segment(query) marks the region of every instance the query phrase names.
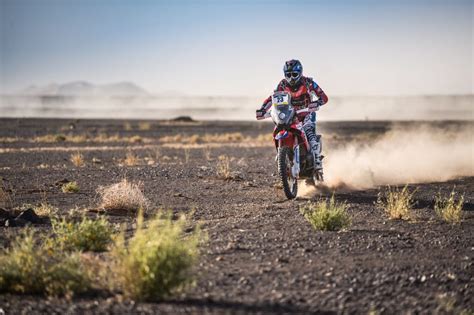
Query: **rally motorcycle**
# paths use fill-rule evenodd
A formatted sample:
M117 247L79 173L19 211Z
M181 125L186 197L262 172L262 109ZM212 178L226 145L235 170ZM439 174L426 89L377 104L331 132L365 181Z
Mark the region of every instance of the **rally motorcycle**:
M285 194L288 199L294 199L297 195L298 183L298 179L305 179L314 184L323 181L323 175L322 171L314 172L314 160L302 123L298 118L298 114L311 112L318 110L317 106L312 109L307 108L296 110L291 102L291 95L286 92L277 91L272 96L272 106L266 114L258 120L271 117L275 125L273 132L274 143L277 150L277 162L278 172L283 188Z

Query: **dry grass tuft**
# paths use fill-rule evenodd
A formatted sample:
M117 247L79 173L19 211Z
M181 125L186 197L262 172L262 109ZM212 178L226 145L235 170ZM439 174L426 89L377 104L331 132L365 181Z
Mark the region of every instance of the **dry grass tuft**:
M219 178L229 180L227 179L232 179L232 174L230 166L230 160L228 156L226 155L222 155L218 157L217 168L217 175Z
M273 135L265 134L260 134L256 138L255 137L253 141L259 143L272 143L274 140L272 136Z
M469 315L473 315L474 311L471 309L465 309L460 306L459 303L453 295L454 294L444 293L443 293L436 296L436 300L438 304L438 306L435 311L434 314L446 314Z
M0 207L11 207L13 203L12 197L10 195L5 189L3 184L3 180L0 179Z
M198 247L204 238L199 227L188 233L184 233L189 223L184 215L173 221L171 213L165 214L159 213L145 225L141 211L137 220L137 228L133 236L126 243L124 233L117 238L112 254L113 261L112 268L113 273L112 285L122 291L127 297L138 300L145 301L159 300L179 292L193 282L192 268L197 264L199 253Z
M153 154L154 155L152 155L156 161L159 161L162 155L162 153L160 149L158 148L153 149Z
M3 143L10 143L17 142L21 141L21 139L17 137L0 137L0 142Z
M113 135L109 135L105 133L100 133L96 135L96 136L88 138L88 141L93 142L105 143L108 142L127 142L127 141L126 137L123 138L121 137L117 134Z
M240 142L246 139L240 132L235 133L211 134L197 135L199 134L189 135L185 135L179 134L172 136L167 136L161 137L159 141L163 143L178 143L187 144L210 143L219 143L236 142Z
M17 137L0 137L0 143L10 143L17 142L21 141L21 139Z
M35 213L40 216L45 216L50 217L58 215L59 209L51 205L46 202L42 202L42 203L35 207L34 208Z
M85 135L68 135L64 140L64 141L77 143L81 143L86 142L88 141L88 137Z
M151 129L151 125L152 126L150 122L139 122L138 125L139 130L143 131L147 131Z
M124 164L127 166L134 166L138 165L139 161L138 157L131 151L128 151L124 160Z
M120 182L106 187L99 187L98 192L101 198L101 202L100 207L106 211L112 211L116 210L130 212L138 212L139 208L145 211L149 208L149 202L142 191L142 183L131 183L125 179Z
M70 182L63 184L61 190L62 188L63 193L76 193L80 190L78 185L77 182L73 181L75 182Z
M62 142L66 141L66 136L62 134L46 134L48 135L38 136L34 138L33 139L34 142L42 142L49 143L58 142Z
M184 148L185 163L187 164L189 162L190 158L190 150L188 148Z
M324 200L314 203L310 203L300 208L300 211L316 230L329 231L336 231L350 226L351 220L347 212L347 204L344 202L337 202L333 194L330 200Z
M237 133L231 133L211 134L204 134L202 137L202 142L208 143L237 142L244 140L244 136L239 132L235 132Z
M68 142L79 143L92 142L103 143L118 142L141 143L146 141L138 135L127 137L122 137L117 134L113 135L109 135L104 133L100 133L94 136L83 134L74 135L70 134L66 135L62 134L49 134L41 136L36 137L32 139L26 140L34 142L43 142L47 143L62 142ZM22 141L26 139L17 138L16 137L17 141Z
M79 152L71 154L70 159L71 162L77 167L81 167L85 165L85 163L83 155Z
M203 148L203 154L204 158L208 161L211 161L212 160L211 155L211 148L209 146L205 146L207 147Z
M464 195L457 195L453 189L448 198L443 198L440 193L436 196L434 210L435 208L435 212L440 219L448 223L453 224L457 224L461 222L462 218L462 209L464 201Z
M199 142L200 140L200 136L198 135L186 136L179 134L171 136L165 136L160 138L159 141L163 143L178 143L191 144L195 144Z
M124 130L127 131L132 131L133 129L133 127L131 123L129 122L124 122Z
M138 136L139 135L135 135L133 136L128 138L128 141L131 143L142 143L143 141L142 137Z
M379 193L378 198L376 204L387 213L390 219L410 220L413 219L413 213L412 215L414 205L413 198L415 191L411 192L408 189L408 185L405 185L401 190L397 188L392 189L389 185L387 191L383 194Z

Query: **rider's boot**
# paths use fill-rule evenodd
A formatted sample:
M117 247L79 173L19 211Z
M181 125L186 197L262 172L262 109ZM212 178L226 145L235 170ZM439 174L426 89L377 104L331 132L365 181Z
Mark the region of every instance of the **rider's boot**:
M321 153L322 149L321 139L321 135L316 134L316 116L314 112L306 116L304 121L303 128L310 147L310 152L313 157L313 167L314 177L318 180L322 180L322 157Z
M315 165L314 169L317 171L322 171L323 169L322 163L322 159L325 157L322 155L316 156L315 154L314 158L314 162L315 160L314 165Z
M316 137L312 139L316 140L310 142L313 155L314 159L314 173L316 177L319 181L323 179L323 170L322 159L325 157L321 154L322 148L321 139L321 135L316 135Z
M322 158L323 158L321 154L322 149L321 140L321 135L313 135L315 136L310 135L308 138L309 143L311 147L311 151L313 155L314 161L314 169L322 169Z

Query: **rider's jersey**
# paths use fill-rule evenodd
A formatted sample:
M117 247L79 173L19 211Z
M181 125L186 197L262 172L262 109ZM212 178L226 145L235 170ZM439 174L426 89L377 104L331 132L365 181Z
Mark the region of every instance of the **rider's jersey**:
M327 96L318 84L311 78L302 76L299 82L296 86L290 86L285 79L281 80L274 92L280 91L284 91L290 93L293 106L298 110L307 107L311 102L311 98L310 93L314 92L319 99L318 103L322 105L326 104L328 100ZM272 97L270 95L263 103L262 107L266 112L271 107L272 103ZM301 115L305 117L305 114Z

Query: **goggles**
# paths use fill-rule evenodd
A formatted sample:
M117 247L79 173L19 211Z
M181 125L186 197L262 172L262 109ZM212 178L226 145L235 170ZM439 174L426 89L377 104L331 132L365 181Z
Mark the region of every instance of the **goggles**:
M289 79L289 78L293 78L295 79L299 77L300 76L300 72L285 72L285 77Z

